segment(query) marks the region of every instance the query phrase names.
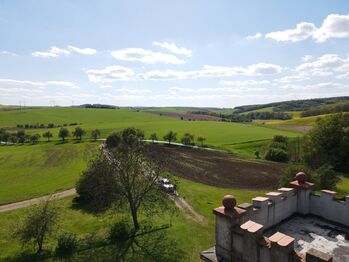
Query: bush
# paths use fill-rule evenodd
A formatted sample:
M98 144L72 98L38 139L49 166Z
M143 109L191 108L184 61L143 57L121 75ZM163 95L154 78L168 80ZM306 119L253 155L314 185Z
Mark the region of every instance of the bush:
M124 219L120 221L119 221L113 225L110 229L109 236L109 240L115 243L118 243L123 242L128 239L131 234L132 227L131 226L129 222L125 219Z
M280 148L274 148L272 147L268 149L265 155L265 159L270 161L283 162L287 162L289 158L288 154L284 149Z
M305 165L299 164L292 164L294 165L289 165L289 166L285 171L283 175L279 177L279 183L281 187L289 187L290 182L294 180L295 180L295 175L299 172L305 172L308 176L309 177L311 173L311 170L307 167Z
M286 143L287 145L288 141L288 138L285 136L280 135L276 135L273 137L273 141L275 142L282 143Z
M277 148L282 149L286 151L287 151L288 147L289 146L285 143L273 141L274 142L272 142L267 146L270 148Z
M68 257L72 255L77 248L78 246L78 241L76 237L76 235L69 233L64 233L58 237L57 246L55 252L58 257Z
M333 189L335 186L338 179L337 174L334 170L332 166L325 164L316 170L312 176L312 180L313 179L315 183L315 187L317 190L326 189Z

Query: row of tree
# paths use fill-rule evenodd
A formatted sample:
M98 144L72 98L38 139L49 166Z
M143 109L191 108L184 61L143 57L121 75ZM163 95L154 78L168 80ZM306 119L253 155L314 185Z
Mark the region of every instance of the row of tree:
M31 129L48 128L52 128L70 126L74 126L78 125L78 123L62 124L56 124L52 123L46 124L41 123L43 124L35 123L37 124L17 124L16 126L17 128L26 129Z
M3 129L0 129L0 141L7 143L9 142L12 143L24 143L29 142L33 143L33 144L38 142L41 136L40 134L26 134L24 130L19 130L15 133L11 133ZM80 127L76 127L72 134L75 138L81 140L83 136L87 133L85 130ZM58 137L64 142L66 138L70 136L70 131L66 128L62 127L59 131L58 133ZM91 131L91 137L96 141L100 136L100 131L97 129ZM48 142L53 137L53 133L51 131L47 131L42 134L42 137L46 138Z
M193 134L189 133L186 133L181 137L180 142L185 145L195 145L195 137ZM177 141L177 133L172 131L168 131L162 138L170 144ZM196 140L203 148L206 138L202 136L198 136ZM150 136L150 141L151 139L153 143L158 140L158 137L156 133L152 133Z

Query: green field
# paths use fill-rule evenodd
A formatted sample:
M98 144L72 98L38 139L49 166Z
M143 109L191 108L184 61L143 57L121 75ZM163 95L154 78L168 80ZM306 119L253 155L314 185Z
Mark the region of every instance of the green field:
M4 145L0 146L0 204L26 199L55 192L74 187L77 180L80 174L86 167L88 161L97 149L97 144L93 143L77 143L57 144L52 142L50 143L44 143L36 145Z
M174 213L165 213L155 220L156 224L172 224L168 231L169 235L175 239L181 249L185 251L187 257L184 261L199 262L199 252L214 245L214 217L212 213L212 209L221 205L221 200L224 195L229 194L235 195L239 203L250 202L252 197L263 193L264 192L230 189L224 189L195 183L184 179L180 179L179 188L181 195L201 214L207 219L208 223L199 224L189 219L173 205ZM106 234L108 228L119 216L108 212L99 216L87 213L81 210L72 208L71 203L72 198L63 199L58 201L62 207L60 222L61 220L60 232L71 232L76 234L81 239L93 233L100 235ZM8 256L13 257L20 254L23 250L29 253L34 251L31 245L22 248L19 242L11 237L11 232L14 222L18 220L26 212L27 208L4 213L0 213L0 261L7 261ZM56 243L54 239L50 239L46 247L52 250ZM187 236L193 236L189 241Z

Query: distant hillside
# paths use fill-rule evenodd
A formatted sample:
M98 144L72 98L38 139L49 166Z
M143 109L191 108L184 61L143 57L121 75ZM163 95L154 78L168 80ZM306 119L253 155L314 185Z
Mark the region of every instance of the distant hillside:
M345 102L340 102L333 104L331 104L323 105L311 108L301 113L302 118L303 117L312 116L316 116L320 115L337 113L344 112L349 112L349 101Z
M344 97L319 98L314 99L298 100L279 102L272 103L259 105L249 105L236 107L234 108L236 113L242 113L259 110L260 111L267 110L269 111L272 107L272 111L276 112L299 111L304 111L316 107L343 102L349 102L349 95Z

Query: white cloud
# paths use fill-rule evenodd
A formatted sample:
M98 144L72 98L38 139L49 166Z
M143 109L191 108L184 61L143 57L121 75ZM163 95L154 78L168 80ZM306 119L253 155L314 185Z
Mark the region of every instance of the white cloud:
M313 37L319 42L323 42L331 38L344 38L349 37L349 14L347 15L331 14L326 17L321 26L314 34Z
M168 64L183 64L186 62L184 61L179 59L175 56L170 54L166 54L158 52L155 52L141 48L126 48L119 50L113 51L112 50L111 55L116 59L135 62L140 62L148 64L152 64L160 62Z
M68 47L69 50L80 54L87 55L92 55L97 53L98 52L94 49L90 48L80 48L70 45Z
M339 55L335 54L326 54L316 59L311 62L304 63L298 66L295 70L299 73L303 75L326 76L332 75L335 72L344 72L347 66L349 69L349 59L347 58L341 58Z
M255 35L251 35L247 36L248 41L249 40L258 39L262 37L264 35L259 32L258 31Z
M297 42L305 40L311 37L317 42L324 42L332 38L349 38L349 15L329 14L324 20L321 26L318 28L312 23L306 22L302 22L296 25L296 28L273 32L267 33L264 37L279 41L284 41Z
M53 46L47 51L37 51L32 53L32 56L36 57L47 58L51 58L58 57L60 55L69 55L70 53L70 51Z
M346 84L335 82L322 82L320 83L316 83L305 85L299 85L289 84L281 86L279 86L280 89L291 90L295 90L312 91L316 90L320 91L323 90L327 90L325 89L332 91L333 89L337 89L338 90L348 88L349 86L348 84Z
M188 71L162 70L164 71L157 70L151 71L136 76L140 79L145 80L163 80L186 79L192 79L206 77L225 77L237 75L255 76L264 75L274 74L278 73L282 71L282 67L273 64L261 63L257 63L259 64L254 64L247 67L233 67L213 66L205 65L203 69L200 70Z
M6 51L1 51L2 56L3 55L17 56L19 55L13 52L11 52L4 50Z
M281 78L275 79L274 80L275 82L280 83L288 83L299 82L304 81L309 79L309 78L303 75L289 75L291 76L286 76Z
M298 42L306 39L313 35L316 31L316 27L311 23L304 22L297 24L295 29L290 29L282 31L279 31L268 33L264 37L269 38L278 41L285 41Z
M73 52L78 53L84 55L92 55L96 53L97 52L95 49L89 48L80 48L70 45L69 45L67 49L60 48L53 46L47 51L37 51L32 53L32 56L36 57L47 58L55 58L61 55L70 55L72 51Z
M103 69L92 69L86 70L86 73L90 81L95 83L106 84L121 80L122 81L126 81L131 79L135 74L133 70L132 69L116 65L114 66L109 66Z
M260 81L255 80L251 80L233 81L222 80L218 83L221 85L226 86L248 86L263 85L270 84L270 81L266 80L258 80Z
M312 60L313 60L313 56L311 55L306 55L302 57L302 61L304 62L308 62Z
M194 92L194 89L190 88L173 87L172 87L168 89L169 93L172 94L177 94L190 93Z
M163 42L158 42L154 41L153 44L154 46L158 46L162 48L166 49L175 54L182 55L189 57L191 57L192 53L192 51L186 48L182 47L178 47L175 43Z
M148 89L137 89L123 88L119 88L114 90L119 94L126 95L143 95L151 93L152 92Z
M64 81L34 81L24 80L6 79L0 79L0 84L5 85L29 87L33 87L42 88L50 86L63 87L75 89L78 89L79 87L78 85L72 82Z

